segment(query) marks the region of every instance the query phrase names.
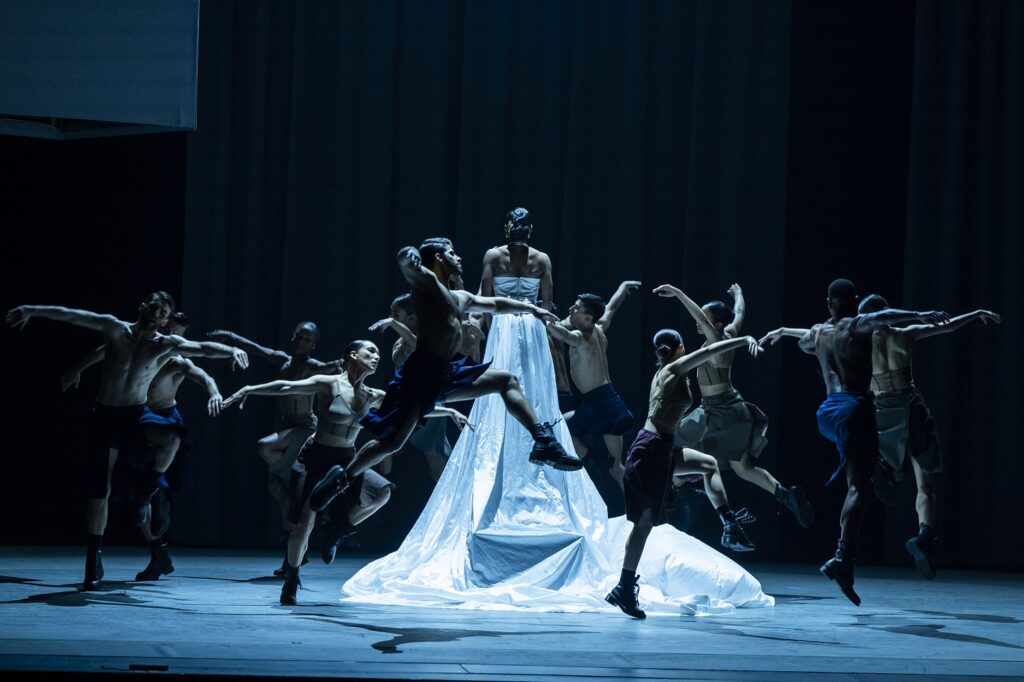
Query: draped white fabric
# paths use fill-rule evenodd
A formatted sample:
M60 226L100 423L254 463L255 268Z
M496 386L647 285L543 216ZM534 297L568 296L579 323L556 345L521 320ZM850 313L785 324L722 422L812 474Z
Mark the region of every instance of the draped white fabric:
M528 432L509 414L498 395L477 399L469 415L475 430L464 430L432 495L414 527L398 550L367 565L343 585L344 601L472 609L559 611L615 610L602 599L618 580L626 537L631 526L623 517L608 520L606 507L585 471L562 472L528 463L532 440ZM731 560L689 536L665 524L652 531L641 566L641 602L650 614L719 613L746 606L772 606L775 600L763 593L757 580ZM509 369L519 377L526 396L542 421L559 420L553 368L543 324L531 315L495 315L485 353L495 368ZM560 421L554 429L566 449L573 447L566 425Z

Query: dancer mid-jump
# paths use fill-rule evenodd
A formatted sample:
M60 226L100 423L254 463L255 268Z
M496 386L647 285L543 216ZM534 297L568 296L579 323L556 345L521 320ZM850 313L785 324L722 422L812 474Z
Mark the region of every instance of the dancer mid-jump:
M551 424L540 423L522 392L517 378L509 371L490 369L488 364L474 365L464 356L455 354L462 340L462 315L467 312L482 312L494 314L531 313L543 321L557 321L556 316L534 304L501 297L483 297L461 290L449 290L448 283L453 276L462 274L461 258L455 253L452 242L444 237L425 240L419 249L407 245L398 252L398 265L411 287L412 301L419 325L416 349L396 372L382 404L361 420L362 425L378 437L363 446L347 470L334 466L312 492L309 505L315 512L324 509L334 497L346 489L350 480L403 446L417 424L441 401L459 401L494 393L500 394L509 412L529 431L535 442L529 457L532 463L550 465L563 470L579 470L583 464L577 457L565 451L554 435Z

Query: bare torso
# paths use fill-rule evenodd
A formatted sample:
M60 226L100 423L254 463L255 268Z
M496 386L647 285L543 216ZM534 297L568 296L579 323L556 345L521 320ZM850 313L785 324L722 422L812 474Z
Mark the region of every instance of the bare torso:
M532 247L512 247L505 245L492 248L485 255L484 266L490 265L493 276L503 276L526 277L541 279L548 273L549 265L549 260L546 254Z
M472 322L464 320L462 323L462 340L458 352L471 358L474 363L480 362L481 356L481 343L484 338L484 334L480 327Z
M872 360L873 374L871 382L871 391L880 394L908 390L914 387L912 372L912 353L914 342L912 337L898 329L890 328L876 330L872 339Z
M462 313L468 302L432 276L425 287L415 287L412 291L411 296L418 323L417 350L442 358L451 358L458 350L462 342Z
M842 391L865 393L869 391L872 373L872 335L853 332L852 325L857 318L843 318L837 322L815 325L809 333L815 338L815 353L822 370L828 394Z
M572 379L581 392L586 393L611 382L607 357L607 337L600 325L595 325L590 334L583 333L582 338L583 342L578 345L570 345L569 354L569 369Z
M189 367L188 362L180 356L175 355L170 358L159 371L149 386L147 397L147 404L153 409L165 409L176 405L176 394L187 375Z
M692 403L692 395L690 390L688 377L675 374L663 368L656 373L652 381L649 399L649 409L645 429L662 434L672 434L677 423Z
M98 402L109 406L138 406L146 403L150 386L158 372L174 353L174 347L169 338L156 332L137 336L132 333L133 326L126 324L113 328L105 334L105 352Z
M362 428L358 421L373 407L379 404L384 396L384 392L361 385L352 386L346 374L333 377L329 390L325 390L321 396L321 404L317 429L314 437L316 441L330 447L354 447L356 439Z

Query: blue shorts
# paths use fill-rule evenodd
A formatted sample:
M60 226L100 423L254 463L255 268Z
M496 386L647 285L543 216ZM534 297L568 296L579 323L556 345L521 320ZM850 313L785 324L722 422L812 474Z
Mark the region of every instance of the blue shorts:
M609 383L581 395L581 403L567 422L568 429L572 435L580 438L591 435L612 435L621 436L629 432L635 417L615 390L613 384Z
M827 481L827 485L833 483L844 470L851 459L861 465L861 471L871 471L879 455L879 443L876 422L874 401L871 393L839 392L828 395L817 411L818 431L829 440L836 444L839 455L839 465Z

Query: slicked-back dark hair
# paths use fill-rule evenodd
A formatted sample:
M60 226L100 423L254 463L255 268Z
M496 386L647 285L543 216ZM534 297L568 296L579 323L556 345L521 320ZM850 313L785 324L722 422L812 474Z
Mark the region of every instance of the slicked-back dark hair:
M847 279L841 278L833 281L828 288L828 297L837 300L856 300L857 296L856 288L853 282Z
M320 329L316 323L312 321L304 321L297 324L293 332L293 337L302 329L308 329L313 334L315 341L319 342L320 336Z
M713 324L719 324L727 325L731 324L735 317L732 309L723 302L718 300L714 300L707 303L703 306L707 311L711 313L711 320Z
M350 356L353 352L357 352L367 345L371 344L374 342L364 339L358 339L349 343L344 350L341 357L341 365L343 369L346 366L350 358Z
M588 293L581 293L576 297L580 302L582 307L586 313L592 316L595 322L602 317L606 309L606 303L600 296Z
M427 238L422 242L419 248L420 257L424 265L427 269L432 269L435 256L438 254L443 254L447 249L453 247L451 239L440 237Z
M676 330L667 328L658 331L653 338L653 343L658 361L657 365L659 369L665 366L677 349L683 345L683 341L681 336Z
M164 291L156 291L149 294L144 301L145 304L156 302L166 304L172 312L176 309L176 304L174 299L171 295Z
M183 327L189 327L191 323L189 317L183 312L179 311L172 314L169 319L169 322Z

